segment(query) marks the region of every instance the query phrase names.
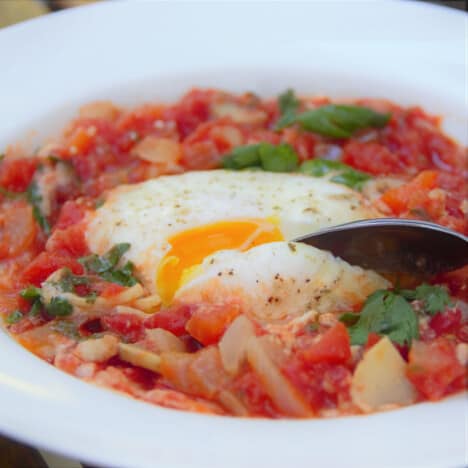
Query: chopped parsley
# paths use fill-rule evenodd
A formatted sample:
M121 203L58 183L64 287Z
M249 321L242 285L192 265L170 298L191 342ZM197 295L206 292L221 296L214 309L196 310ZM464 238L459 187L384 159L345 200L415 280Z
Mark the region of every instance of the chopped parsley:
M401 290L397 292L409 301L416 300L422 301L423 311L429 315L434 315L444 310L447 306L451 305L452 302L446 289L440 286L435 286L425 283L412 290Z
M18 310L14 310L14 311L8 314L5 318L5 322L6 324L11 325L19 322L24 316L22 312Z
M32 181L27 190L27 198L33 209L33 215L35 219L41 228L48 237L51 231L50 225L46 217L41 210L40 204L42 200L42 195L41 195L36 181Z
M73 306L65 299L58 296L56 297L52 297L51 301L47 304L45 304L45 308L48 314L54 317L62 317L67 316L72 314L73 310Z
M104 280L128 287L135 285L138 281L133 275L134 266L132 262L127 261L122 268L116 268L124 253L130 249L130 243L120 243L111 248L107 253L102 256L95 254L80 258L78 261L83 265L88 272L97 274Z
M366 343L370 332L382 335L386 335L393 341L399 344L411 344L412 340L419 338L419 327L417 315L411 306L405 298L393 292L385 290L378 290L368 297L360 314L344 314L339 319L347 325L352 345L362 345ZM359 317L352 317L355 315Z

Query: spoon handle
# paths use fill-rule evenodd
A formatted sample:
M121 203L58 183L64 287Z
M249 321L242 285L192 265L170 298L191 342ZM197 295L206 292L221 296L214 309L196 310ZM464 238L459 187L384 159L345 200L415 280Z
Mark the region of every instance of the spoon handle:
M454 270L463 266L468 263L468 238L461 234L436 224L422 221L393 218L379 218L348 223L325 229L294 240L305 243L324 250L328 250L350 263L361 267L375 270L380 273L389 274L407 273L419 277L427 278L436 274Z

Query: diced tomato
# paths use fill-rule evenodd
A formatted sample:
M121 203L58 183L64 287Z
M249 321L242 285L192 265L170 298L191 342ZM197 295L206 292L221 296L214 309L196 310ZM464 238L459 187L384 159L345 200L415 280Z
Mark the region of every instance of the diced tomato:
M368 334L368 336L366 344L364 346L364 350L366 351L379 342L381 338L381 336L376 333L372 332Z
M242 401L248 409L251 416L257 416L270 417L274 418L279 416L279 412L275 407L270 398L263 388L262 384L258 376L252 371L247 371L237 378L233 385L233 390L240 395Z
M324 333L319 339L315 339L306 347L300 350L298 354L307 366L317 363L341 364L347 362L351 356L349 335L344 324L339 322Z
M175 121L180 135L184 138L192 132L202 123L209 119L211 112L210 107L214 96L216 92L212 90L207 90L193 89L188 93L174 106L167 111L166 115Z
M456 333L456 332L460 326L462 317L461 311L458 309L450 309L443 312L438 313L432 317L429 322L429 326L435 331L437 336L444 334L451 333Z
M93 283L93 290L99 293L100 296L104 298L109 298L121 293L125 290L125 287L116 283L109 282L100 280L98 280Z
M85 237L84 225L79 224L77 225L72 225L64 229L56 229L48 240L46 246L46 250L50 252L56 253L61 255L74 257L77 258L86 255L89 251Z
M222 155L213 141L206 141L190 144L183 144L183 152L181 160L181 164L188 170L204 170L217 168L220 166Z
M386 174L397 174L405 171L405 167L401 163L397 154L393 153L387 148L379 143L373 142L362 142L354 140L350 140L343 148L342 162L352 166L359 170L377 175Z
M448 287L451 295L459 298L468 303L468 284L467 280L468 276L468 265L466 266L448 273L443 274L439 275L434 279L433 284L446 284Z
M142 338L143 334L143 319L135 314L125 313L115 313L113 314L106 314L101 317L101 323L104 329L114 332L121 336L125 340L131 342L135 342Z
M84 218L85 214L85 206L74 201L66 201L63 205L60 211L58 219L54 227L56 229L64 229L79 222Z
M21 280L23 284L31 284L39 287L51 274L61 268L67 267L75 274L80 275L84 273L83 266L74 259L66 256L45 252L43 252L37 257L26 267L21 276Z
M436 187L437 177L438 175L436 171L424 171L417 176L410 182L399 187L391 189L386 192L382 195L381 199L395 214L399 215L406 211L427 207L428 197L428 192Z
M38 160L34 158L20 158L10 159L6 158L0 165L0 186L8 190L16 192L24 192L30 184L38 164Z
M35 241L37 233L37 227L33 217L31 206L24 201L21 200L3 205L0 220L0 259L5 258L13 258L29 249Z
M349 392L351 380L351 372L348 368L341 364L330 364L323 362L310 365L305 364L303 360L293 356L283 367L283 372L301 393L315 411L330 408L336 408L350 400Z
M196 306L186 305L177 305L166 309L164 309L152 315L144 321L144 328L162 328L173 333L178 337L187 333L185 327L187 322L191 316Z
M200 304L195 310L186 324L185 329L196 339L200 342L205 345L217 343L231 322L240 314L240 310L237 304Z
M419 342L414 342L409 353L409 362L407 370L407 376L423 397L433 400L437 400L441 398L446 394L457 390L461 390L464 386L464 382L465 370L458 360L455 351L455 345L451 342L443 338L440 338L435 341L429 343Z

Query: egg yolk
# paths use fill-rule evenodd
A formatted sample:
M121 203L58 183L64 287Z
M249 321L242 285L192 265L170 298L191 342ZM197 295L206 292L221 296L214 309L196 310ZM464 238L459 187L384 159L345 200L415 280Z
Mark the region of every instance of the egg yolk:
M284 240L283 236L274 219L245 219L247 220L224 221L206 225L178 233L168 239L171 248L162 260L158 269L156 281L157 290L164 304L170 303L175 293L180 286L184 272L198 265L208 256L218 251L232 249L244 251L261 244Z

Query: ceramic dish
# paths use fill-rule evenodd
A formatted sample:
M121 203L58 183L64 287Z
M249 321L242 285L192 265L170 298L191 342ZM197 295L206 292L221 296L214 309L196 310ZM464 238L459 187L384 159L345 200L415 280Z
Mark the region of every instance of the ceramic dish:
M2 113L0 147L18 139L33 147L43 138L58 131L81 103L95 99L110 99L119 104L132 105L151 100L176 98L190 86L210 86L237 91L250 90L269 97L291 86L303 94L322 94L337 97L384 97L402 104L421 104L431 112L443 115L447 132L466 145L464 36L467 22L462 14L407 2L211 3L143 3L117 2L78 9L22 24L0 32L0 54L6 67L0 78ZM246 466L353 466L456 466L464 464L466 403L462 394L433 404L421 404L388 413L326 420L288 421L249 420L191 414L153 407L86 384L61 373L29 353L0 331L0 431L6 435L89 462L113 466L229 467Z

